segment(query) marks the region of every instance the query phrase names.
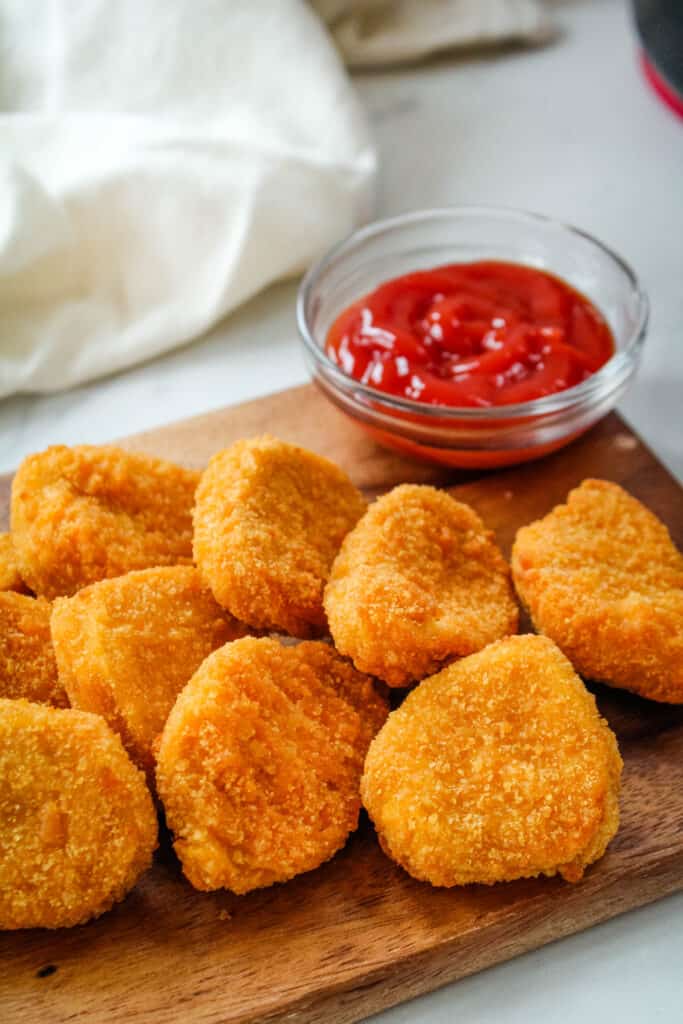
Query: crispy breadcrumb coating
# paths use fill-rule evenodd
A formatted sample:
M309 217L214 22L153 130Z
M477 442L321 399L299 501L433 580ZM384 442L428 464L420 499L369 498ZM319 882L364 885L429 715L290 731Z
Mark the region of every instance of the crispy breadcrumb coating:
M444 662L476 652L492 641L517 631L518 615L506 563L493 538L473 509L431 486L400 485L376 501L345 540L333 566L323 601L337 650L352 658L358 669L380 677L391 686L403 686L438 669Z
M133 570L162 565L191 562L191 512L199 474L165 461L111 447L80 446L71 448L57 445L25 459L16 474L12 485L11 512L12 537L21 576L33 591L49 598L71 595L85 585Z
M281 631L303 638L322 634L326 626L321 594L334 558L346 533L353 527L365 509L365 501L342 470L324 457L267 436L240 441L213 457L199 484L194 519L194 558L219 603L253 627Z
M571 882L580 880L587 865L600 857L618 828L618 795L622 763L614 735L598 713L594 700L561 652L547 638L525 635L499 641L422 682L390 717L370 746L361 786L363 802L375 824L383 849L413 876L439 886L494 882L558 873Z
M73 927L101 914L123 898L150 864L157 837L157 819L142 773L132 765L120 742L101 717L80 711L49 708L27 702L0 699L0 929Z
M102 715L120 736L134 763L149 772L154 766L153 746L179 693L209 653L228 642L246 634L247 628L218 606L196 568L188 566L172 566L139 571L91 585L70 598L56 599L52 615L52 633L60 678L73 706Z
M569 494L566 504L557 506L545 518L519 530L513 547L512 562L515 585L537 629L555 641L581 675L663 702L683 703L683 556L676 548L663 522L617 484L588 479Z
M27 593L28 589L20 576L15 551L10 533L0 533L0 591L14 591L20 593Z
M374 688L372 681L342 661L328 645L313 642L287 647L270 638L247 638L232 642L209 656L179 696L162 733L157 766L157 784L184 873L196 889L209 890L225 887L238 894L286 880L320 865L341 848L357 825L360 807L359 782L368 743L387 715L386 701Z
M34 702L50 704L60 707L68 707L69 701L59 678L50 633L50 603L42 598L35 598L4 590L0 595L0 697L12 699L24 698Z

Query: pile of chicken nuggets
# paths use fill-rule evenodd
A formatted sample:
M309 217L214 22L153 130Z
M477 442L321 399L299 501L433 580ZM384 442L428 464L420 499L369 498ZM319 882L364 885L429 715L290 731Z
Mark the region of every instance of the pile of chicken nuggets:
M545 518L518 531L510 569L490 532L473 509L431 486L401 485L368 505L346 474L329 460L270 436L239 441L213 457L203 474L112 447L55 447L25 459L12 484L11 533L0 536L0 929L72 926L99 915L125 896L152 862L162 807L184 875L196 889L245 893L315 869L343 847L366 807L385 853L416 878L438 886L492 883L543 874L578 881L618 831L621 759L615 738L578 674L659 701L683 703L683 559L660 520L616 484L588 479ZM538 634L519 635L517 594L528 610Z

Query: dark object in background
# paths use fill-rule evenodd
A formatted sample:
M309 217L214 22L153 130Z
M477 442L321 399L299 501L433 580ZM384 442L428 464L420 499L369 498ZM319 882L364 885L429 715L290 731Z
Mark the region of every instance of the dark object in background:
M641 40L643 49L642 60L646 76L658 95L683 118L683 0L634 0L635 21Z

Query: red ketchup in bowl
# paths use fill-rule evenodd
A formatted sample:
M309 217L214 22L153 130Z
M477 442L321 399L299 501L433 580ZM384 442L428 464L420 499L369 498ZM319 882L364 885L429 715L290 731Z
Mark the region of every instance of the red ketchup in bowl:
M613 335L601 314L584 295L556 276L532 267L499 261L481 261L412 272L386 282L348 307L334 322L327 335L326 352L336 365L350 376L379 391L431 405L460 408L503 406L537 399L576 386L603 366L615 351Z

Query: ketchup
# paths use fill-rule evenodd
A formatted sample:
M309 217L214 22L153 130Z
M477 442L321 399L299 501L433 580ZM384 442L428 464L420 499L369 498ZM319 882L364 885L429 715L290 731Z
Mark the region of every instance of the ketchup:
M489 407L528 401L572 387L596 372L614 353L614 339L603 317L587 298L564 281L544 271L527 266L499 261L482 261L413 272L388 281L347 308L330 327L326 342L326 353L346 374L380 391L432 405L455 407Z

